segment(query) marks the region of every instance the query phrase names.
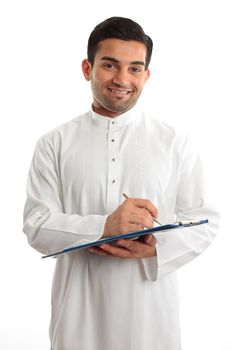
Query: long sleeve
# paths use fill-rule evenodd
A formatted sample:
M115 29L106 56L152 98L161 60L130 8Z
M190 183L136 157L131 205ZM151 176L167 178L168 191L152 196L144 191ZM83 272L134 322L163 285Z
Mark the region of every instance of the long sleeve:
M148 279L155 280L160 278L176 270L202 253L211 243L215 237L218 230L219 222L219 216L215 208L210 205L206 198L203 176L203 171L201 162L197 154L185 139L179 147L178 152L180 167L177 189L175 208L175 214L176 220L198 220L208 218L209 222L208 224L159 233L155 235L157 242L156 248L157 254L156 258L143 259L143 265Z
M58 161L53 149L48 144L44 145L44 141L40 139L37 144L29 172L27 187L27 199L24 211L24 223L23 232L27 235L29 243L35 249L44 254L48 254L63 249L76 243L96 240L101 237L107 216L105 215L86 215L82 216L77 213L66 213L64 209L61 184L60 185L59 166Z

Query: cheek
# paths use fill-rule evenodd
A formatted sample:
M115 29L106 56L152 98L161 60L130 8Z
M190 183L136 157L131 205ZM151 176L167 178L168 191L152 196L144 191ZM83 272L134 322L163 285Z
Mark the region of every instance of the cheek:
M101 91L104 83L102 79L102 77L99 77L95 76L91 78L91 84L94 89L95 90L99 91L100 89Z
M101 85L105 83L108 79L108 76L104 73L106 72L99 70L101 71L93 72L92 73L91 77L94 82L95 80L95 83Z
M135 85L137 89L137 90L141 92L143 89L145 82L141 81L143 82L140 81L135 84Z
M134 86L137 86L135 87L139 90L142 90L146 82L146 81L145 77L139 78L141 77L136 77L130 82L132 82Z

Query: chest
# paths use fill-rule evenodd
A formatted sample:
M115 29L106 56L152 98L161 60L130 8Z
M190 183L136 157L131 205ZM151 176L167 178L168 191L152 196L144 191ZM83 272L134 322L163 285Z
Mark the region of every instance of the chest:
M162 203L166 194L169 190L169 185L177 175L174 159L173 145L165 140L161 140L151 133L145 134L139 130L128 130L109 132L105 130L99 130L91 129L70 141L67 148L60 153L60 178L64 201L69 202L73 202L73 197L80 207L85 198L91 198L91 206L98 209L100 201L100 208L107 212L118 206L122 199L122 193L127 192L130 196L144 198L149 198L159 205Z

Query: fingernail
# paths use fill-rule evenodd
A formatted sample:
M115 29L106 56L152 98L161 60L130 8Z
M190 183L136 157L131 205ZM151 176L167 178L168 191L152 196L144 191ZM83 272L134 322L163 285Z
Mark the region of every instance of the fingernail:
M103 249L106 249L107 247L107 245L103 244L102 244L99 246Z
M123 240L119 240L117 243L120 245L124 245L125 243L125 241Z

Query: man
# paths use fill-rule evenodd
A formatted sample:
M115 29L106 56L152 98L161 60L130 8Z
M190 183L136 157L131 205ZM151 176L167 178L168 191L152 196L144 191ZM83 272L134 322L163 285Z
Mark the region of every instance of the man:
M93 97L92 110L48 133L38 141L30 171L27 189L28 196L24 214L24 230L32 247L45 255L81 242L92 241L105 237L152 227L157 218L162 225L177 220L209 218L209 224L144 236L136 240L118 240L116 245L105 244L90 249L62 255L57 258L52 291L52 314L50 328L51 350L181 350L180 339L178 298L176 270L200 254L211 242L216 234L218 217L215 211L208 207L204 197L201 163L187 140L178 136L173 128L148 116L139 109L137 102L150 73L148 68L152 51L152 41L138 24L128 18L112 17L99 24L90 35L88 45L88 58L83 61L82 68L85 79L90 81ZM122 193L130 198L123 200Z

